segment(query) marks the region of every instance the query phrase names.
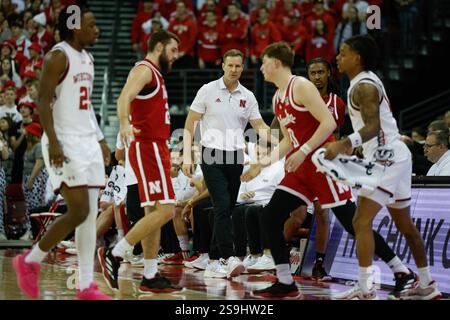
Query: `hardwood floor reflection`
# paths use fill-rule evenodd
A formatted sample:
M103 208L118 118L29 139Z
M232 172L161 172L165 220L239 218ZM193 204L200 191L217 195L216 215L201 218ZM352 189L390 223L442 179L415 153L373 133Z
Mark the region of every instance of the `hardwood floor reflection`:
M138 292L141 276L144 268L134 268L127 264L123 264L120 269L119 290L112 292L104 281L96 260L94 276L100 290L116 299L149 300L191 300L250 299L250 290L265 288L276 278L271 274L261 275L242 275L231 280L219 279L204 279L202 271L184 268L183 266L160 266L159 270L162 275L168 278L174 283L186 288L184 292L176 294L142 294ZM58 253L51 253L42 265L40 277L41 299L46 300L59 300L74 299L77 279L77 256ZM17 286L16 279L12 265L12 259L18 251L17 249L0 250L0 300L23 300L27 299L20 291ZM309 300L330 299L332 292L345 290L351 287L335 283L318 283L302 278L296 277L296 281L304 295L304 299ZM382 299L386 297L386 291L379 290L379 295Z

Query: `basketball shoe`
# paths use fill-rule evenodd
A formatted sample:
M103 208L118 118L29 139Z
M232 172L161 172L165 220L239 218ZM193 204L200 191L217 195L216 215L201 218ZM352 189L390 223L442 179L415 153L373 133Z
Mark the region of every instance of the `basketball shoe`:
M13 267L15 271L19 288L20 288L23 293L30 298L36 299L39 298L40 294L39 282L40 264L35 262L26 263L25 260L26 256L29 254L30 250L26 250L21 254L17 255L13 260Z
M102 271L103 276L105 280L109 287L113 290L118 288L118 271L120 267L120 258L116 258L116 257L112 255L112 250L104 247L100 247L102 248L98 248L97 253L98 258Z
M302 297L302 293L298 289L295 282L289 285L281 283L278 280L270 286L264 289L251 291L250 296L255 298L264 299L282 298L283 299L299 299Z
M144 293L178 293L183 291L184 289L178 286L173 285L167 278L160 276L158 272L153 278L149 279L143 277L139 288L139 292Z
M95 283L91 283L91 285L86 289L81 291L77 289L77 300L114 300L111 297L104 294L100 291Z
M333 294L332 299L335 300L378 300L377 291L376 293L375 285L368 293L364 293L358 283L357 281L354 286L350 289L341 293Z

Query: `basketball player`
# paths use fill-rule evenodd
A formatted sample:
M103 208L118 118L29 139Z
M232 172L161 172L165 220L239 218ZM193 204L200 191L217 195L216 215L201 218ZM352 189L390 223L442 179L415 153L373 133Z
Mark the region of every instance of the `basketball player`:
M389 100L382 82L372 71L376 65L377 53L377 45L371 36L355 36L345 41L341 46L337 61L339 70L350 78L351 82L348 91L349 112L353 128L355 132L346 138L327 145L326 159L332 159L349 147L355 148L362 145L365 158L371 161L375 161L385 166L378 188L372 191L362 190L358 191L358 199L357 208L353 223L356 234L357 252L359 263L359 280L353 289L335 297L343 299L372 299L376 297L376 291L373 285L372 261L374 249L374 242L372 230L373 219L382 207L386 206L400 232L404 235L414 257L419 273L419 283L412 283L390 298L431 300L441 297L436 282L432 280L427 262L426 254L421 237L410 216L411 182L411 172L412 168L411 155L406 145L401 141L397 125L392 113Z
M277 281L267 288L253 291L251 295L258 298L285 298L296 299L302 296L292 278L289 263L289 256L283 234L283 226L290 213L299 207L309 205L317 197L323 207L333 207L346 202L351 196L349 188L345 189L339 187L330 179L317 172L311 160L310 153L328 141L336 127L336 123L314 84L305 78L292 75L291 70L293 63L294 55L288 44L283 42L279 42L269 45L263 52L261 70L266 81L274 83L278 89L273 98L273 103L275 114L278 119L283 135L283 139L275 150L267 157L252 165L248 171L242 175L242 180L247 181L258 174L262 166L266 166L286 156L285 169L285 176L275 191L269 203L263 210L262 217L264 231L267 235L269 244L276 266Z
M174 214L175 197L170 175L170 154L168 146L168 140L170 136L170 118L167 93L161 72L168 72L178 55L179 38L164 29L153 34L149 40L147 54L144 60L137 62L130 72L126 83L117 102L118 115L120 123L120 134L123 144L129 148L129 161L138 181L138 185L141 207L144 207L145 217L138 221L124 238L117 243L113 250L98 248L98 255L105 280L111 288L118 289L118 272L120 259L124 257L125 253L132 250L134 245L141 241L144 254L144 272L139 292L169 293L183 290L171 284L169 280L157 274L157 255L160 245L160 228L173 218Z
M99 291L93 281L94 261L96 238L95 220L98 212L98 204L99 188L103 187L105 182L104 160L109 163L110 153L102 134L97 124L90 98L94 81L94 69L93 58L84 48L96 43L99 33L93 13L82 7L81 27L69 30L68 21L72 16L64 9L59 16L59 29L62 40L46 55L40 82L42 83L38 99L39 114L45 133L42 139L42 150L45 163L53 187L61 192L67 204L68 211L54 222L48 231L34 248L15 257L13 263L20 289L30 298L38 298L40 294L39 281L40 264L50 250L75 229L75 241L78 253L79 273L79 289L77 293L77 299L100 300L112 299Z

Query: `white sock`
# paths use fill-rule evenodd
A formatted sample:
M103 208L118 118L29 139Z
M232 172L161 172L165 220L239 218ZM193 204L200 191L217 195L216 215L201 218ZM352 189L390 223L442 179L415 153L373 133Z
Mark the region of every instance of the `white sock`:
M90 210L88 216L84 222L75 229L75 242L77 251L79 266L79 287L80 291L87 289L94 280L93 271L94 273L94 262L96 242L96 220L98 209L98 201L99 189L88 189L89 199L89 206Z
M36 244L30 252L25 258L25 262L27 263L34 262L41 263L48 253L43 251L39 248L39 244Z
M119 241L124 237L124 230L122 229L117 229L117 237Z
M431 274L430 273L430 269L428 265L427 267L419 268L418 267L419 279L419 286L422 288L424 288L428 286L432 280Z
M126 252L129 251L133 250L133 246L128 243L125 237L119 241L112 251L112 254L117 257L121 257L123 258Z
M289 264L279 264L281 265L276 265L276 274L280 283L282 283L288 285L292 284L294 282L291 272Z
M144 259L144 274L143 274L146 279L149 279L154 278L158 270L157 267L157 259Z
M180 236L177 236L181 250L184 251L190 250L189 249L189 239L188 235L184 235Z
M373 286L373 282L374 278L373 274L373 270L372 266L368 266L370 267L359 267L359 285L363 292L365 293L369 293Z
M398 257L399 256L395 256L392 260L390 260L387 264L393 272L394 273L402 273L409 274L410 272L408 269L401 261Z

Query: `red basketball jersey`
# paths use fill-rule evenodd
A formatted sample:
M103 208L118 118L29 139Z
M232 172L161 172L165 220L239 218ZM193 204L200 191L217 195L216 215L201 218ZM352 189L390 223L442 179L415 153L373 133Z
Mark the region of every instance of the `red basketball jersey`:
M144 87L141 91L131 103L130 107L131 121L132 126L141 131L134 134L136 141L145 141L168 140L170 136L170 118L167 92L165 86L164 79L157 66L149 60L146 59L136 63L136 65L142 65L148 67L153 74L152 81Z
M336 122L338 128L342 126L344 124L345 118L345 104L343 100L337 95L335 93L331 93L327 96L322 98L324 101Z
M280 124L284 125L288 132L293 148L293 149L288 156L298 150L298 148L310 139L320 124L309 111L304 106L296 104L293 99L293 83L297 77L293 75L290 79L288 85L284 99L279 94L279 90L275 93L274 98L275 114ZM333 137L331 134L324 143L332 141ZM309 159L312 152L308 157Z

